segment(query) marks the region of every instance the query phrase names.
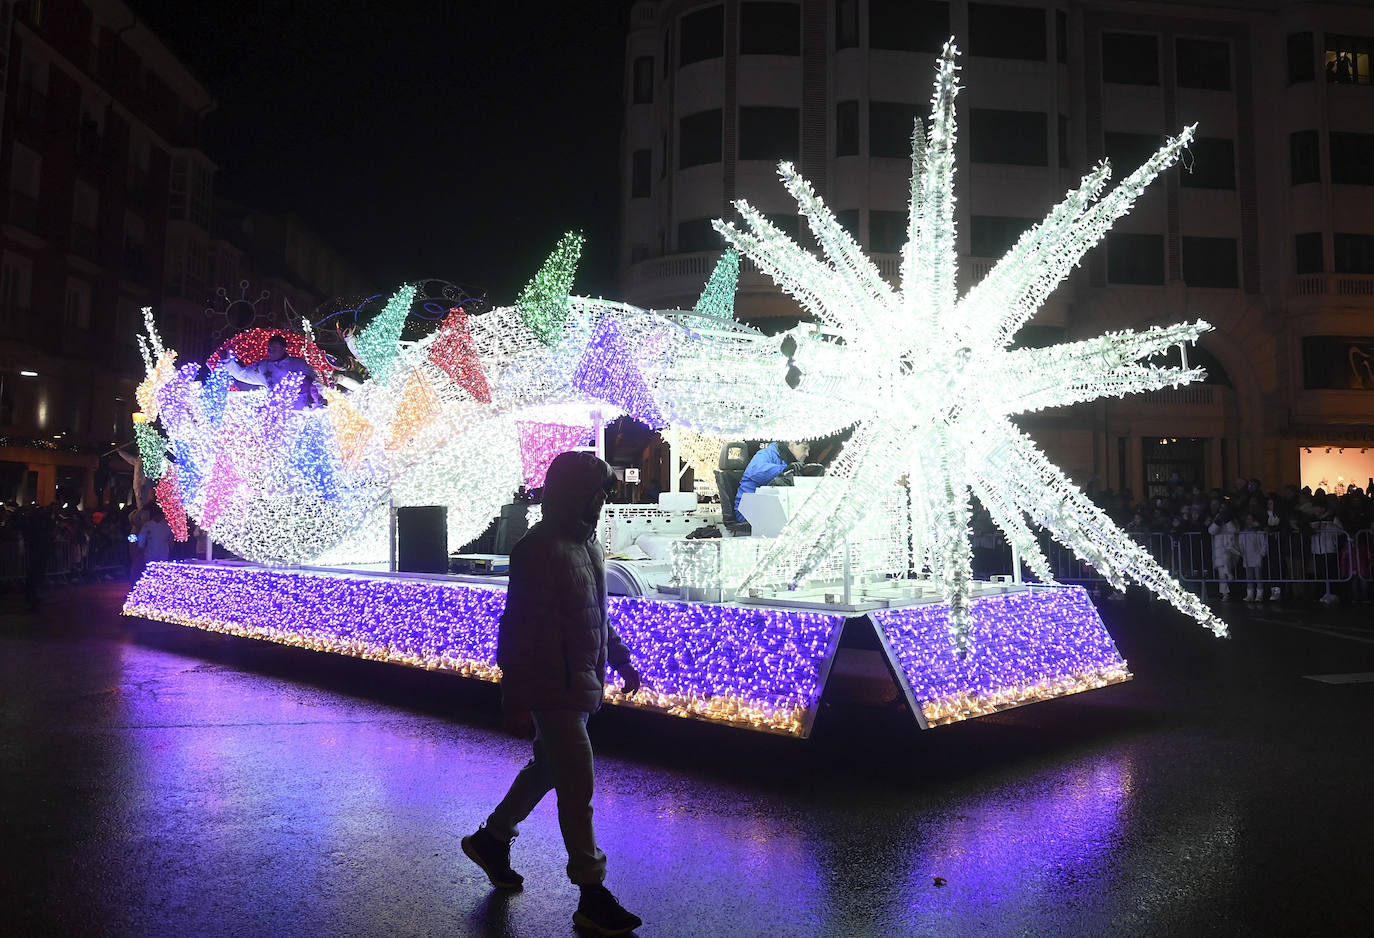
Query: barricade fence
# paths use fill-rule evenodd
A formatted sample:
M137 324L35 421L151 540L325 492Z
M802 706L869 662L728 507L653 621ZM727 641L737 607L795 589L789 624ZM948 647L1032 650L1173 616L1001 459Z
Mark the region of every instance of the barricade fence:
M71 577L97 575L125 575L129 565L129 552L125 544L111 544L98 547L56 539L51 545L44 569L44 575L48 577ZM26 546L22 540L0 541L0 583L21 581L27 578L29 571L29 558Z
M1210 590L1221 592L1263 590L1266 597L1294 595L1295 591L1320 590L1319 596L1351 594L1349 598L1374 599L1374 535L1367 529L1352 534L1334 525L1316 532L1277 533L1265 531L1216 535L1203 532L1130 534L1150 555L1174 577L1206 598ZM1107 582L1095 568L1077 558L1072 551L1053 542L1041 543L1056 581L1100 588ZM981 578L1012 573L1010 553L998 537L981 534L973 539L975 574Z

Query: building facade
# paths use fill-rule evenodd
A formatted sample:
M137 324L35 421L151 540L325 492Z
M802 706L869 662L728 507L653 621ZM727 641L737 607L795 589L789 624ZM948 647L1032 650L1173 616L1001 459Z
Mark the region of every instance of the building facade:
M264 319L295 326L326 298L363 289L348 265L299 219L249 209L215 199L215 165L201 146L202 124L216 104L209 90L121 0L30 0L0 4L0 297L0 499L92 505L129 491L129 467L109 450L132 439L131 416L144 368L136 343L143 306L152 306L162 338L186 360L202 360L218 345L226 326L206 311L228 305L216 291L268 293L257 309Z
M1198 123L1197 138L1181 165L1162 176L1050 299L1019 340L1033 345L1200 317L1216 325L1189 357L1209 369L1208 383L1072 408L1021 421L1056 461L1081 482L1148 495L1174 476L1209 487L1256 475L1267 485L1364 480L1374 469L1374 91L1369 70L1374 14L1367 4L1314 4L1269 0L1248 3L845 0L668 0L635 4L626 46L620 261L622 293L632 302L658 309L692 305L723 246L709 220L733 215L732 200L745 197L787 231L804 228L774 169L778 159L792 160L887 275L894 275L905 228L911 122L927 113L936 54L951 34L962 51L955 193L962 289L968 289L1104 155L1122 177L1186 124ZM745 266L736 315L764 326L800 315L790 300Z

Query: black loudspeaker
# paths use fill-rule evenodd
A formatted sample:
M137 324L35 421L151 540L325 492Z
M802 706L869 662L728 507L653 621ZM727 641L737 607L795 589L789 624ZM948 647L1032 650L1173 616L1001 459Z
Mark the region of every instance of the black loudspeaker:
M447 510L445 506L415 506L396 508L397 552L397 570L403 572L448 573Z

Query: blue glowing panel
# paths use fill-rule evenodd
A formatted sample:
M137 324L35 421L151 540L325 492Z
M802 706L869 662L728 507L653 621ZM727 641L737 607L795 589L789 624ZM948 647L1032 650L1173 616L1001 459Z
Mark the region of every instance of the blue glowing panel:
M982 715L1006 708L1125 681L1131 676L1087 593L1080 587L1037 589L976 599L971 603L970 622L971 653L960 660L949 638L947 605L933 604L870 612L911 698L927 725L937 725Z
M500 680L495 661L497 626L506 595L500 587L454 582L276 570L249 566L150 563L126 600L124 613L318 650L447 671L491 681ZM619 694L620 676L609 672L606 696L610 702L770 732L804 736L809 731L844 621L843 615L677 603L613 597L609 601L611 622L630 648L646 687L631 700Z

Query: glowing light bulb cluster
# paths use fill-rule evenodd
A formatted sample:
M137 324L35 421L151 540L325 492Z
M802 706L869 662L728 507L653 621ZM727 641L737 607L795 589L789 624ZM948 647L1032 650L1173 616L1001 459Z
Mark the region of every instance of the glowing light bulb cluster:
M313 572L307 573L203 564L151 563L126 599L123 613L291 645L497 681L496 636L506 593L498 586ZM845 616L804 610L693 604L610 597L609 621L629 646L645 687L633 699L623 696L619 676L608 670L606 699L612 703L769 732L806 736L823 692ZM1029 590L974 599L971 606L972 654L961 658L948 641L949 606L941 602L868 613L899 681L925 724L932 726L975 717L1009 707L1129 680L1130 674L1085 592L1078 587ZM725 540L747 546L750 538Z
M949 636L960 653L969 652L969 498L976 495L1032 568L1047 579L1050 570L1023 518L1041 526L1123 589L1128 579L1143 584L1221 635L1226 627L1073 486L1008 418L1016 413L1192 382L1201 372L1139 363L1175 343L1194 340L1210 326L1201 322L1138 333L1119 333L1048 349L1009 350L1010 339L1068 272L1193 138L1189 126L1104 197L1100 197L1111 167L1100 164L1040 223L1027 232L979 286L958 298L953 202L957 53L951 41L938 60L929 133L918 124L914 136L907 244L902 251L901 288L893 288L791 164L779 164L779 174L804 215L825 259L810 254L744 201L736 203L745 226L716 222L721 235L842 340L850 384L827 384L827 343L797 336L802 389L813 386L812 370L856 423L853 436L831 471L743 583L786 587L800 581L867 512L866 494L905 476L911 485L912 572L932 576L950 603Z
M567 233L560 241L553 253L541 269L522 291L515 304L527 328L545 345L554 344L561 336L562 329L568 314L568 300L584 239L581 234Z
M497 629L505 598L504 590L450 582L302 573L202 564L151 563L126 600L123 613L330 652L452 672L490 681L500 680L495 661ZM616 597L609 599L609 621L631 648L646 687L632 699L622 695L620 676L608 671L606 697L608 702L790 735L806 735L818 704L829 658L833 655L845 617L812 612L671 603Z
M479 535L532 466L521 456L559 446L565 430L627 413L657 428L672 424L705 439L812 439L850 429L850 440L777 538L758 548L747 570L718 562L712 575L733 589L787 589L833 568L843 544L864 568L928 577L949 603L948 636L962 654L970 651L970 499L977 497L1037 577L1051 577L1030 525L1042 526L1116 584L1141 583L1222 635L1225 626L1087 500L1009 419L1016 414L1195 381L1202 372L1149 364L1154 356L1211 328L1203 321L1117 334L1041 349L1010 349L1011 338L1090 248L1192 139L1190 126L1108 192L1109 166L1096 167L967 294L958 296L954 219L956 52L950 43L937 63L930 125L915 128L907 235L897 286L891 285L792 165L778 167L821 252L813 256L745 202L737 203L742 223L716 223L733 250L720 260L694 311L654 312L570 293L582 236L566 235L514 305L471 317L453 310L440 328L410 345L398 342L416 291L403 286L354 344L371 378L349 393L326 393L327 408L292 410L275 391L229 392L213 374L202 387L191 370L175 373L173 350L163 348L147 311L148 341L141 344L149 373L138 398L151 420L162 409L187 512L213 514L212 536L249 559L278 563L384 556L386 503L447 505L451 541L461 544ZM815 320L772 338L730 320L726 314L738 275L738 252L795 298ZM236 357L257 355L260 336L231 339ZM308 359L314 346L303 336L286 337ZM530 435L535 424L549 428L543 442Z

